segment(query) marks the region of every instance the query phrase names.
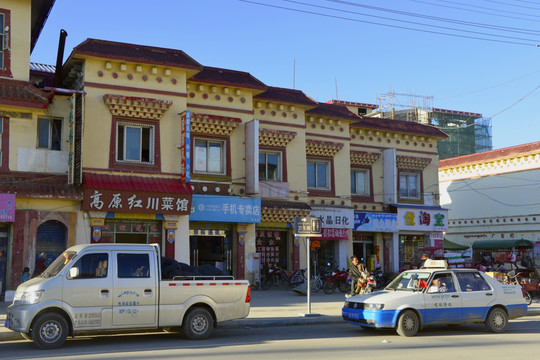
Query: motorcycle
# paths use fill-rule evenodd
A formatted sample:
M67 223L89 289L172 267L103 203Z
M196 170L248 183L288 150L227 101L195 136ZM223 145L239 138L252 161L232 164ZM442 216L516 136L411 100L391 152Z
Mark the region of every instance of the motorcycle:
M378 289L384 289L384 286L385 288L387 282L384 273L382 272L382 268L380 264L379 263L376 267L374 272L373 273L374 276L376 281L377 286L375 287Z
M313 292L317 292L322 289L327 278L331 277L331 271L327 268L325 267L320 269L318 273L311 281L311 291Z
M326 279L323 285L323 290L326 294L330 294L334 292L337 287L341 292L346 293L350 291L350 285L349 281L348 272L344 270L335 269L331 274L331 276Z
M274 265L270 268L269 268L268 272L261 282L262 289L267 290L273 287L285 287L294 288L301 284L305 282L305 269L301 269L294 272L290 274L284 269Z

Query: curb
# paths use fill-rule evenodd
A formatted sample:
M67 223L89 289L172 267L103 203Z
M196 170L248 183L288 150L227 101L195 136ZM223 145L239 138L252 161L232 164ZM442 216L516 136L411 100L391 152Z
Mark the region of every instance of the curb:
M340 323L344 321L341 315L335 315L331 316L327 315L318 315L304 316L300 315L297 317L267 318L257 318L233 320L224 322L218 325L218 328L231 329L231 328L267 327L289 326L306 325L314 325L327 324Z

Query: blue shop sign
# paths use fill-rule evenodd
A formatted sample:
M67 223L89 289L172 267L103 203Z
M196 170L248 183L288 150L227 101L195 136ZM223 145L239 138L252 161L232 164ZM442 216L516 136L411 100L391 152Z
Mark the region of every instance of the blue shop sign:
M202 195L193 194L192 197L192 205L190 217L190 221L205 221L222 222L245 223L260 223L261 219L261 202L260 198L243 198L232 196Z
M393 213L379 213L359 212L355 212L354 221L354 229L352 230L358 231L381 232L385 232L392 233L398 231L397 218L397 214Z

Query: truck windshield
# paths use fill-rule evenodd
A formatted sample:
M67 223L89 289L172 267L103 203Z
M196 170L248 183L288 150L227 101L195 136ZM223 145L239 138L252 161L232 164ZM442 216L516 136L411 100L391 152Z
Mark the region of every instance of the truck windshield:
M385 289L388 290L394 290L417 291L421 291L427 285L425 285L431 273L429 272L409 271L405 271L398 275Z
M43 277L47 278L56 276L68 263L72 259L77 255L77 252L71 251L65 251L56 259L47 268L43 273L38 276Z

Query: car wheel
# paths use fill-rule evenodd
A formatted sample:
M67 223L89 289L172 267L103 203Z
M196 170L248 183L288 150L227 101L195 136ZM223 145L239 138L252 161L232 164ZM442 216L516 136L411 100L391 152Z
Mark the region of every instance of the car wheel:
M418 315L414 311L410 310L406 310L399 315L398 321L396 330L399 335L404 336L410 337L415 335L418 331L420 327L420 321Z
M485 321L485 325L488 330L496 333L500 333L505 331L508 324L508 317L506 313L503 309L499 308L492 308L489 312Z
M183 325L183 329L185 334L187 338L194 340L200 340L205 339L209 337L213 330L214 325L214 321L212 315L206 309L202 308L194 308L189 310L184 319Z
M51 349L60 347L66 340L68 333L68 324L64 317L56 313L45 313L37 318L32 327L31 334L31 338L36 346L42 349Z

